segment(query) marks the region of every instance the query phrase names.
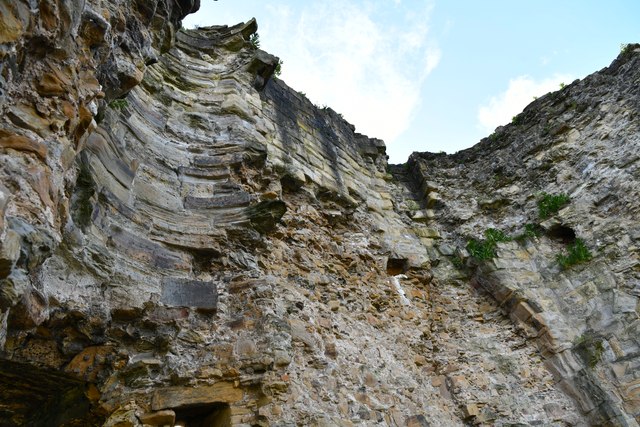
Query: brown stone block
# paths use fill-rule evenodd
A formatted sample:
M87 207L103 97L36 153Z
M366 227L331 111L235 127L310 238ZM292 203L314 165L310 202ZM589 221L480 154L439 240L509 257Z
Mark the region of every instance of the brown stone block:
M28 7L20 2L3 2L0 3L0 43L9 43L18 41L25 31L28 22L29 12Z
M49 31L53 31L57 28L58 24L58 16L59 14L56 2L44 0L39 1L39 17L42 25L45 30Z
M91 382L95 381L103 365L107 362L107 356L114 351L112 346L94 346L85 348L82 352L78 353L65 368L65 371L85 380Z
M535 312L528 303L524 301L521 301L516 304L514 308L511 312L511 315L516 319L526 324L536 313Z
M557 342L547 329L539 335L538 342L543 352L547 352L549 354L554 354L558 352Z
M52 73L44 73L36 85L36 88L41 95L48 96L58 96L63 95L65 91L63 87L63 84L57 76Z
M210 386L192 387L172 387L156 390L153 395L152 400L152 409L155 411L170 408L178 408L189 405L209 404L218 402L223 403L231 403L239 401L244 397L244 393L242 389L236 388L232 382L221 382Z
M640 409L640 379L637 379L628 383L622 385L623 399L628 406L632 406L635 410L630 412L638 412Z
M48 150L45 144L33 140L24 136L15 134L8 131L0 129L0 147L12 149L19 151L28 152L32 153L39 157L42 161L46 161Z
M475 417L479 415L480 411L477 405L475 403L473 404L467 404L463 409L464 414L465 418Z
M146 413L138 417L143 424L148 425L155 426L174 425L176 416L175 412L172 410L163 410L155 412Z
M405 422L406 427L427 427L430 425L429 423L423 415L416 415L409 417L406 420L406 424Z
M76 144L80 141L80 139L85 133L90 126L93 120L93 115L89 109L83 104L81 104L78 109L78 114L79 120L76 128L74 137Z
M542 314L540 313L535 313L531 318L530 320L532 325L538 330L540 334L544 333L545 330L548 329L546 320Z
M438 375L440 376L433 377L431 381L431 385L434 387L439 387L444 384L445 384L446 378L446 377L442 375Z
M39 135L44 138L48 137L51 133L50 128L50 121L42 117L33 104L20 103L13 106L8 109L7 116L16 126L36 132Z
M93 95L97 95L101 90L101 86L99 82L95 76L95 73L91 70L84 70L79 72L78 78L79 78L78 86L80 91L81 96L85 98L89 98Z
M52 181L50 172L46 169L39 166L28 168L27 173L28 181L40 198L43 205L49 208L54 215L57 213L56 204L53 200L55 197L55 193L53 192L51 187Z
M9 311L8 328L16 330L21 329L26 330L37 326L43 323L48 317L47 303L42 295L37 291L33 289L23 294L20 302Z

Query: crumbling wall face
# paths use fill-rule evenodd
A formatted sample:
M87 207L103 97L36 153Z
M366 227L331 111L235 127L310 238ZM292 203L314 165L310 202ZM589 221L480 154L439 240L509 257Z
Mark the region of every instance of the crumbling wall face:
M640 356L639 326L640 270L640 215L638 179L640 175L640 124L637 113L640 106L639 68L640 45L629 45L610 67L536 100L507 126L498 128L495 133L474 147L451 156L425 153L411 155L410 168L426 204L432 207L428 215L445 240L431 255L454 262L470 275L473 282L487 290L538 345L556 379L595 424L637 426L640 419L639 380ZM496 231L502 233L491 256L483 256L467 242L474 239L485 244ZM540 209L539 204L555 196L562 196L567 199L554 210Z

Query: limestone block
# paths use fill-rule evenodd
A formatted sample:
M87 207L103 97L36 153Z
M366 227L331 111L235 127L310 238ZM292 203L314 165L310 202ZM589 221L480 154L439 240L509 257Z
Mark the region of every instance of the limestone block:
M231 382L219 382L209 386L187 387L171 387L158 389L153 392L152 399L152 410L157 411L172 408L178 408L191 405L207 404L219 402L222 403L233 403L242 400L244 396L243 390L237 387Z
M168 425L173 426L175 422L176 415L173 410L160 410L162 411L151 412L140 415L138 417L141 422L146 425L155 426L163 426Z
M136 415L139 410L138 406L134 402L130 402L117 409L111 414L103 425L103 427L141 427L142 425Z
M15 125L33 131L43 138L47 138L51 134L50 123L47 119L43 118L34 107L35 106L25 103L21 103L11 106L8 110L7 115ZM13 141L10 140L6 143L26 147L31 146L34 144L24 141ZM32 150L40 151L41 150L34 147Z
M437 229L425 227L418 227L414 228L416 235L423 238L436 239L441 239L442 237L440 233Z
M168 278L162 281L162 290L161 301L168 306L179 307L192 307L204 310L216 310L218 297L216 283L192 280L172 278Z
M19 234L12 230L8 230L0 243L0 280L5 278L9 275L20 255L20 249L21 247ZM1 207L0 209L0 215L2 212ZM0 221L0 226L3 224ZM0 227L0 233L2 232ZM4 293L1 290L0 293Z
M222 103L221 106L222 111L231 114L235 114L239 116L248 120L253 121L253 115L249 105L248 105L246 101L239 96L235 94L229 94Z
M637 413L640 409L640 379L636 379L632 381L622 385L623 394L623 398L627 411L632 414Z
M613 309L614 313L637 313L638 301L637 297L618 290L614 290L614 305Z
M439 193L433 192L429 192L426 199L426 206L428 209L432 209L440 207L443 202L442 201L442 197Z
M515 319L524 323L527 323L536 313L527 302L523 301L519 301L516 305L512 310L510 314Z
M0 308L4 311L17 304L24 293L26 292L30 285L30 280L23 270L19 269L12 269L13 261L9 260L9 264L5 264L5 272L11 273L0 281Z
M478 404L471 403L473 404L468 404L464 406L463 410L465 418L475 417L479 415L480 411L477 405Z
M404 425L407 427L428 427L430 424L427 420L423 415L413 415L415 416L408 417L406 420Z
M572 351L567 350L554 354L545 360L545 364L556 377L557 378L572 378L576 373L583 369L583 365L577 360Z
M34 140L21 135L14 134L8 131L0 129L0 148L14 149L14 150L32 153L39 157L42 161L46 161L48 152L46 145L44 143L35 141Z

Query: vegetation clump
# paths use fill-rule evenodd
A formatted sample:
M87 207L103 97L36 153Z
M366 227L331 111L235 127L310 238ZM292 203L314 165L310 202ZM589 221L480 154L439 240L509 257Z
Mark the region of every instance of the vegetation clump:
M108 106L113 109L116 110L122 110L127 107L129 105L127 100L125 99L115 99L109 103Z
M575 347L579 356L591 369L595 368L602 358L605 350L602 340L589 334L585 334L577 338L575 342Z
M524 121L523 115L522 114L518 114L518 115L512 117L512 124L517 125L519 125L523 123Z
M486 260L494 258L496 255L496 251L497 243L510 241L513 239L503 232L496 229L490 228L485 231L485 239L483 240L472 239L468 241L466 248L472 257L482 260Z
M279 59L275 69L274 71L274 75L277 77L279 77L281 75L282 71L282 67L283 61Z
M258 49L260 48L260 38L258 33L257 32L250 35L249 41L253 48Z
M557 212L563 207L571 201L569 196L563 193L559 194L552 194L542 193L542 197L538 202L539 215L541 219L546 219Z
M592 255L587 247L584 242L580 239L576 239L575 242L568 247L568 254L561 254L557 255L557 260L560 265L564 270L576 264L582 263L588 261L592 258Z
M532 238L537 237L541 234L541 231L539 225L530 223L528 223L524 225L524 229L522 233L515 238L516 240L521 241Z

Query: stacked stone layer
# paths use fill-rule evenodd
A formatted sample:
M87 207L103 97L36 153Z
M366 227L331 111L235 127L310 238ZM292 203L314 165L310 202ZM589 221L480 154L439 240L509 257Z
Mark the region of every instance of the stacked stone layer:
M547 97L525 113L525 127L508 127L495 145L484 141L475 151L452 156L414 155L406 167L387 166L384 143L359 134L332 109L320 109L272 75L279 60L251 45L250 37L257 29L256 22L175 32L181 18L199 4L183 0L150 2L39 2L38 9L21 2L3 6L0 153L3 180L0 189L0 413L6 425L320 425L558 425L586 425L592 421L632 424L636 409L634 326L637 322L634 264L617 250L633 253L633 231L625 239L617 230L637 228L633 160L627 145L615 145L608 159L578 167L597 149L608 153L611 147L595 141L581 156L566 156L566 150L600 134L637 143L636 98L633 49L608 70L566 90L568 94L582 92L586 107L560 108L572 97ZM456 247L485 224L516 227L516 209L530 209L534 202L526 188L571 192L617 213L617 223L598 216L583 224L586 206L564 210L543 226L550 230L570 227L582 237L590 225L607 250L585 267L560 274L548 258L559 243L545 236L521 246L502 244L494 262L466 267L451 262ZM501 197L487 201L487 157L504 175L515 176L511 187L498 189ZM518 175L505 160L530 145L534 156ZM597 338L605 353L602 364L587 370L583 360ZM539 174L548 159L561 166L554 184ZM549 136L537 139L538 115L548 115ZM593 118L595 98L618 93L624 102L602 102ZM593 185L566 187L577 180L571 171L587 174ZM469 186L462 181L460 169L478 181ZM483 289L508 310L513 324ZM567 311L558 295L575 304ZM504 202L506 195L517 195L517 203ZM578 291L565 293L567 282Z

